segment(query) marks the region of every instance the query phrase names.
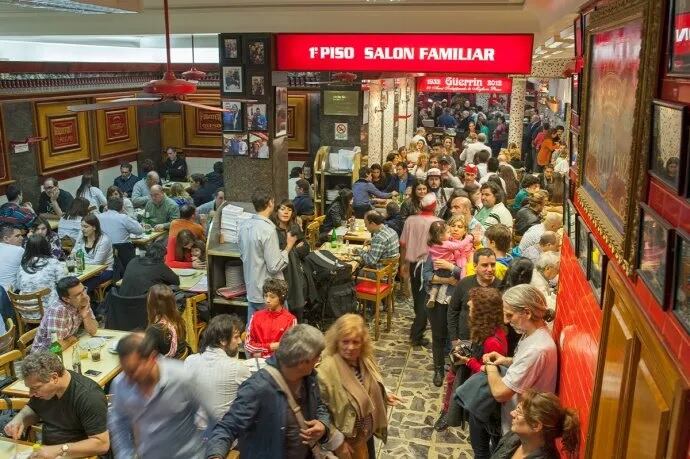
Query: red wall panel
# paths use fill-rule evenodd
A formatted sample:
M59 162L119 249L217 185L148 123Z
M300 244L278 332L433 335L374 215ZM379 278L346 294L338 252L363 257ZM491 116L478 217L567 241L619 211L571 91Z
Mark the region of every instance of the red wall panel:
M602 319L602 312L586 279L585 273L579 265L569 240L566 236L563 241L561 257L559 290L557 300L557 312L553 333L559 349L559 384L558 393L565 406L577 408L581 423L581 442L584 446L587 430L594 386ZM584 457L584 447L580 451L580 457Z

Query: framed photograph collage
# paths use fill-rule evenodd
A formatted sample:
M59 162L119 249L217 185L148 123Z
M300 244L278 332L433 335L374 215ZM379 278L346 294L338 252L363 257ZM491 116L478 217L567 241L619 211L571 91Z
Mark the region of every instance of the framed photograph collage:
M227 34L219 34L219 59L221 70L221 95L223 108L227 110L222 114L223 128L223 155L242 156L267 160L270 156L268 100L268 95L271 90L269 55L270 38L243 34Z

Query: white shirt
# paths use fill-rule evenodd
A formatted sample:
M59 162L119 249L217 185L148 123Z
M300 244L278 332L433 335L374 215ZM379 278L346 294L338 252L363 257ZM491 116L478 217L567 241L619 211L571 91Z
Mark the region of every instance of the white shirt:
M4 243L0 243L0 260L3 260L0 264L0 285L6 290L15 283L18 270L20 269L21 261L24 251L23 247Z
M85 260L85 264L103 264L107 265L107 270L112 270L114 261L112 244L109 237L104 233L102 233L95 245L89 252L86 249L83 236L78 238L72 252L76 254L79 249L84 250Z
M142 226L137 221L125 214L116 212L112 210L108 210L98 216L102 232L108 236L113 244L129 242L129 238L130 234L142 234L144 230Z
M471 144L470 144L464 149L459 158L462 163L463 160L465 164L474 164L474 156L480 151L486 151L491 152L491 148L483 143L477 141Z
M101 206L107 206L107 201L102 191L98 188L92 186L84 192L81 196L89 201L91 207L95 207L97 213Z
M236 397L239 385L247 379L251 373L246 364L235 357L231 357L221 348L208 348L203 353L190 355L184 362L185 369L196 379L196 383L207 397L207 401L213 409L217 419L221 419L225 414ZM197 415L197 422L200 429L206 429L209 420L201 410Z
M503 383L515 393L511 399L501 405L502 419L502 429L504 434L510 431L511 421L510 412L516 408L519 395L530 389L534 389L544 392L555 392L557 376L557 351L555 343L546 326L535 331L529 336L523 336L518 343L512 363L508 369L506 374L502 379Z
M480 186L489 181L487 180L492 176L497 176L500 180L504 193L506 192L506 184L504 179L499 176L496 172L487 172L486 174L482 176L478 183L479 183Z
M58 223L58 237L62 239L63 237L68 236L75 241L80 238L81 234L81 224L82 218L80 217L73 219L68 219L64 217L61 217Z
M521 251L525 251L529 247L533 245L538 244L541 237L545 231L544 223L540 223L529 228L523 235L520 241L519 247Z

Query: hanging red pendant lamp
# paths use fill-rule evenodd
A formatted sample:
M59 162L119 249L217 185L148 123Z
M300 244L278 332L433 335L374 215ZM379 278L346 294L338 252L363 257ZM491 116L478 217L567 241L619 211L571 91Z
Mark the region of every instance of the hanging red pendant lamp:
M192 51L192 65L191 69L182 73L182 77L186 80L191 81L199 81L203 79L206 75L206 73L197 69L194 65L195 61L194 48L194 38L193 33L191 37Z

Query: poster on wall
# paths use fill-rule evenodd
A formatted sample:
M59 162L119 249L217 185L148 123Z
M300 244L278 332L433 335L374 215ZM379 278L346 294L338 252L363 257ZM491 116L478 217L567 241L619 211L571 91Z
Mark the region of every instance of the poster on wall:
M247 63L250 65L266 65L266 39L254 39L248 41L247 51L248 61Z
M682 76L686 76L690 75L690 0L669 0L670 13L669 42L669 62L668 71L669 75Z
M623 235L623 225L627 217L632 168L633 148L639 147L632 143L634 136L633 132L642 39L642 19L635 19L622 26L593 35L588 94L586 147L583 168L584 172L583 185L617 231Z
M348 123L334 123L334 138L335 140L346 141L348 138Z
M242 108L242 104L238 101L223 101L222 105L224 110L230 110L222 113L222 130L225 132L240 132L244 130L244 116Z
M278 137L283 136L287 134L287 120L288 98L288 92L286 87L276 87L275 108L275 136Z
M248 157L252 158L263 159L268 159L270 154L270 150L268 144L268 135L262 132L250 132L248 137L249 141L248 143L249 149Z
M223 92L228 94L237 93L243 93L242 72L242 66L222 66L222 74Z

